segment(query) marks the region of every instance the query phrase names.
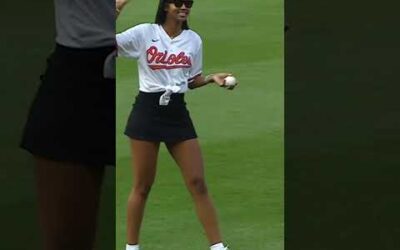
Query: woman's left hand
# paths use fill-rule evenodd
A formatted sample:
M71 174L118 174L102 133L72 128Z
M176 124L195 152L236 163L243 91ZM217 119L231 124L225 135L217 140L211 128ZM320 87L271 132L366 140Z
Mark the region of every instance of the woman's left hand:
M228 73L217 73L212 75L212 80L221 87L225 87L229 90L233 90L234 88L239 82L237 81L236 85L227 87L225 84L225 78L228 76L232 76L232 74Z

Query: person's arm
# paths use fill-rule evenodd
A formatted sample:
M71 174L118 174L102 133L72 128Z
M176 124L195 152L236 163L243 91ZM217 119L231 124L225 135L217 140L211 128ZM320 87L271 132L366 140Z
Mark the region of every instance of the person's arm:
M200 75L196 76L193 81L189 83L188 87L191 89L193 89L201 87L206 85L210 83L215 83L221 87L225 87L225 82L224 78L228 76L229 76L233 75L229 73L214 73L216 74L211 74L206 76ZM235 86L233 86L231 87L226 88L230 90L234 89Z
M124 7L128 2L130 0L116 0L116 16L117 18Z
M221 87L226 87L225 84L225 78L228 76L233 75L229 73L218 73L212 74L205 76L202 75L203 60L202 41L200 37L198 37L198 48L192 60L191 76L188 80L188 86L191 90L192 89L198 88L206 85L210 83L215 83L219 85ZM231 90L235 87L233 86L229 87L226 88L230 90Z

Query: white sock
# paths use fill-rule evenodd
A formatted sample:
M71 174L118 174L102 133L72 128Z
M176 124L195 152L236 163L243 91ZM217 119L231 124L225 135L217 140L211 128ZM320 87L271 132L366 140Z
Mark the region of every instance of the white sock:
M132 245L126 244L126 250L139 250L139 245L138 244L136 245Z
M224 250L224 245L222 243L219 243L215 244L211 246L210 245L210 250Z

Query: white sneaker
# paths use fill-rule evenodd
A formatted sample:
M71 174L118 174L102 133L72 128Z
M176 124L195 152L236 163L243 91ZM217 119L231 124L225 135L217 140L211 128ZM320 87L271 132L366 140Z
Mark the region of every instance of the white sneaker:
M229 247L227 246L225 246L221 243L217 243L219 244L216 244L210 247L210 249L215 250L229 250Z
M139 250L139 246L137 245L130 245L126 244L126 250Z

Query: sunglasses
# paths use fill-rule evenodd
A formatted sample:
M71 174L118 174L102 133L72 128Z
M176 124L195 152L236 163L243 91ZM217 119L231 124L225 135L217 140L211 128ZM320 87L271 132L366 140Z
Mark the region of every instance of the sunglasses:
M171 0L167 2L172 3L178 8L181 8L183 5L184 3L187 8L191 8L193 5L193 1L187 0Z

